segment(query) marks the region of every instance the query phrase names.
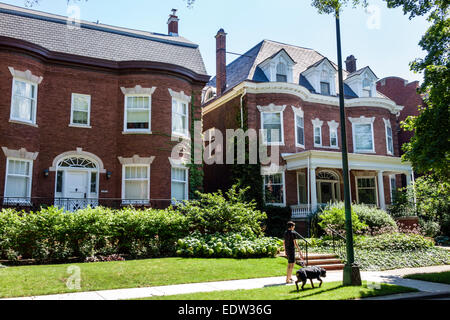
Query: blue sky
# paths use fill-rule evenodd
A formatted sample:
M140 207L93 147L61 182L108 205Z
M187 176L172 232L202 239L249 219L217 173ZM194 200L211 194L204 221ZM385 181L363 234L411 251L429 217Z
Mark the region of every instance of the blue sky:
M180 21L179 34L200 45L208 74L215 75L215 35L221 27L228 33L227 44L227 51L244 53L263 39L268 39L314 49L336 62L336 47L335 22L332 16L318 14L309 0L197 0L192 8L188 8L185 0L120 0L116 1L106 0L84 0L80 2L72 2L80 6L82 20L97 21L101 23L155 32L167 33L167 18L172 8L177 8ZM357 64L358 68L369 65L379 78L390 76L399 76L410 81L423 79L422 74L415 74L409 70L409 63L415 59L426 55L417 44L429 26L425 18L420 17L409 20L400 9L387 9L383 0L370 0L370 13L361 8L355 9L347 7L341 16L341 28L344 61L348 55L353 54L358 60ZM41 0L40 4L32 9L63 15L67 15L67 0ZM24 7L25 0L0 0L6 3ZM228 63L237 57L228 55Z

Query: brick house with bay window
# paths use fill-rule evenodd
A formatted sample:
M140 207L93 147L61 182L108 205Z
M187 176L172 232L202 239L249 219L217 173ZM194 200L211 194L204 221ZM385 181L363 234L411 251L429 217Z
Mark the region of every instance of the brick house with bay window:
M67 18L51 14L0 4L0 148L0 176L4 183L0 183L1 206L31 206L45 204L57 204L71 210L90 205L132 204L166 206L174 199L188 199L189 170L183 163L171 160L172 138L188 139L191 120L201 116L201 92L209 79L197 45L178 35L178 18L174 11L168 22L168 35L121 28L83 21L76 26L67 22Z
M324 204L343 200L343 184L341 150L342 146L337 75L337 66L331 60L314 50L268 40L264 40L229 64L226 64L226 34L222 28L216 35L217 53L217 73L204 90L203 107L203 117L204 131L247 128L260 132L259 139L269 146L277 145L280 150L279 165L261 166L265 204L291 207L293 220L301 220L309 217ZM398 116L403 107L379 92L376 87L377 77L370 67L356 69L356 59L350 55L346 61L346 69L344 73L344 91L351 191L352 202L374 205L384 209L390 204L393 192L400 184L400 176L405 175L408 183L412 182L412 169L410 164L401 162L396 125ZM210 192L230 185L230 166L217 164L205 167L205 189ZM275 136L260 130L276 130L279 134ZM238 113L246 114L245 123L235 120L244 118Z

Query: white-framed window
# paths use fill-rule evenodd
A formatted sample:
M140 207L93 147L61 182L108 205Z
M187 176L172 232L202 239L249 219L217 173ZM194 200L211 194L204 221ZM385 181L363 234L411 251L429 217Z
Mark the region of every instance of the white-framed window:
M387 152L389 155L393 155L394 154L393 137L393 133L391 123L389 120L384 119L385 124L386 136L386 140Z
M361 118L349 118L352 123L353 138L354 152L357 153L375 153L375 146L374 137L373 124L376 118L359 117Z
M23 79L17 78L13 78L13 86L12 92L11 107L10 120L32 124L36 124L37 94L38 86L37 84Z
M396 177L395 175L391 175L389 176L390 186L390 192L391 203L392 205L395 200L395 196L397 191L396 179Z
M71 108L71 118L70 123L72 126L89 127L90 125L90 120L91 100L91 96L82 94L72 93Z
M276 75L277 82L287 82L287 70L286 65L282 62L280 62L277 64Z
M320 84L321 90L321 94L324 95L330 95L330 84L329 82L325 82L321 81Z
M316 119L312 120L314 131L314 146L317 147L322 147L322 131L323 121L320 121L319 119Z
M363 81L362 88L362 97L371 97L372 95L372 82L367 78L366 77Z
M177 202L189 199L188 188L188 184L189 172L187 168L181 167L172 167L171 172L171 196L172 202Z
M126 94L125 97L125 104L124 127L124 132L134 132L151 133L151 95L140 94L136 95L132 94Z
M298 171L297 176L298 196L298 204L306 204L308 203L307 194L307 190L306 175L303 173Z
M263 140L265 144L283 144L284 140L283 127L283 112L262 112L261 117L263 133Z
M150 200L150 165L136 165L123 165L122 176L122 202L125 204L148 204Z
M357 200L358 204L374 205L378 205L377 184L376 177L361 176L363 177L356 177L357 195Z
M7 158L6 173L5 178L4 203L13 204L26 205L30 203L32 182L33 161L15 158Z
M285 205L285 180L284 173L275 173L277 174L263 175L264 182L264 200L266 205L283 206Z
M188 129L189 123L189 118L188 114L189 112L188 103L185 102L178 99L172 98L172 134L178 136L188 136L189 128Z
M304 117L302 116L296 115L295 126L296 124L296 145L299 147L303 147L304 149L305 144L304 125Z
M339 144L338 135L338 131L339 123L334 120L328 122L330 137L330 147L333 148L338 148Z

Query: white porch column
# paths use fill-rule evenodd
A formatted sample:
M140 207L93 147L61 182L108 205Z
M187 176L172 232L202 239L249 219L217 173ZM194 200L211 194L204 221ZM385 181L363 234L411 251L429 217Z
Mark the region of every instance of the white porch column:
M412 184L412 171L409 171L405 173L407 183L407 187L411 186Z
M317 208L317 199L316 180L316 168L311 168L310 171L310 176L311 204L311 208L312 212L315 212Z
M386 210L385 196L384 191L384 186L383 171L378 171L378 191L379 201L379 205L381 209Z

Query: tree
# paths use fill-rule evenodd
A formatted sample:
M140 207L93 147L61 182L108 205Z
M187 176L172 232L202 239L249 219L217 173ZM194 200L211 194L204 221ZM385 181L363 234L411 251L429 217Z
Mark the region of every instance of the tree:
M432 23L419 43L420 47L428 54L423 58L417 59L410 64L412 71L424 73L424 81L419 91L424 97L425 105L420 107L420 116L409 116L402 125L405 130L414 131L414 135L409 143L405 144L403 148L405 152L404 159L412 162L414 169L420 173L429 173L442 181L450 182L450 141L449 136L450 76L450 62L449 58L450 44L450 31L449 4L448 0L427 0L423 1L401 0L385 0L389 8L402 7L405 14L409 13L409 18L429 14L428 21Z

